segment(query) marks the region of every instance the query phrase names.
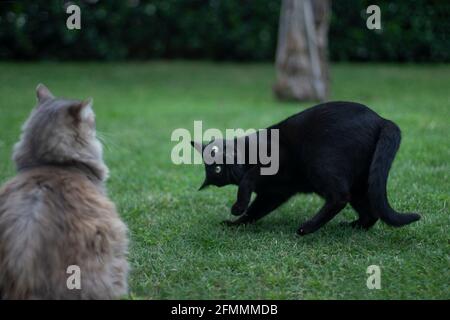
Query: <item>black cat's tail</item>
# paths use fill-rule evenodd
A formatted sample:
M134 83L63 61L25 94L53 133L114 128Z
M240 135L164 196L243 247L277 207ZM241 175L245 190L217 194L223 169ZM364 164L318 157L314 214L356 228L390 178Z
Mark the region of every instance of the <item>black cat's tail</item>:
M421 219L419 214L411 213L401 214L392 209L387 198L387 181L390 169L395 156L399 148L401 139L401 132L397 125L387 119L381 129L376 147L370 168L368 183L368 194L370 203L373 213L386 223L392 226L399 227Z

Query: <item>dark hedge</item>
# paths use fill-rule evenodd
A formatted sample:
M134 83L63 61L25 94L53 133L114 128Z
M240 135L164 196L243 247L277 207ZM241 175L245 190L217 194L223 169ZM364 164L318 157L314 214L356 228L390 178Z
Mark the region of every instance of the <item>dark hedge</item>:
M71 1L80 6L82 14L82 29L70 31L66 27L67 14L64 9L68 2L60 0L40 1L0 1L0 59L14 59L29 60L38 59L61 60L108 60L161 58L231 60L273 60L276 47L280 0L161 0L149 1L129 0ZM450 1L438 0L395 1L335 0L332 5L332 12L330 32L330 56L333 61L366 61L449 62ZM382 31L373 31L366 28L366 6L377 3L381 9Z

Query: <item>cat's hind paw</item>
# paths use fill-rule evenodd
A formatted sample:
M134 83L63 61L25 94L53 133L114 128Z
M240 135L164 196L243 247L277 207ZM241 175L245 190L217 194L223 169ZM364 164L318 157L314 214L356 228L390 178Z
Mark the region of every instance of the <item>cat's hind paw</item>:
M301 225L297 231L297 234L301 236L302 236L306 235L315 231L313 227L307 222L305 222L305 223Z

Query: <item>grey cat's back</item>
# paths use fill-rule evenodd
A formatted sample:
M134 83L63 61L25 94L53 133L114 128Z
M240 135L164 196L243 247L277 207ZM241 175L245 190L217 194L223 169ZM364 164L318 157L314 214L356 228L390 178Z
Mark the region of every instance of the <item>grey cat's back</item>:
M10 299L26 299L33 298L56 299L98 299L117 298L127 293L127 284L128 264L126 260L127 248L127 228L118 216L115 206L104 193L103 189L79 170L54 167L41 167L21 172L0 189L0 271L0 297ZM72 265L79 266L81 273L81 289L69 290L67 286L68 273L67 268Z

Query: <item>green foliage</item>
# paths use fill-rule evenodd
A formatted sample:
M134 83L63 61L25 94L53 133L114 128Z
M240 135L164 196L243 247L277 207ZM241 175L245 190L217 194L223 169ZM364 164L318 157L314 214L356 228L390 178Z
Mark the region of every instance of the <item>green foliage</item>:
M344 228L339 222L354 220L357 216L349 207L316 233L300 238L294 234L300 223L312 216L323 203L319 197L311 195L297 196L255 225L231 229L221 226L220 221L230 218L230 208L236 197L236 187L212 188L196 192L204 177L202 165L174 165L170 159L171 149L176 143L169 140L175 128L186 128L193 132L193 120L203 120L204 128L263 128L305 108L307 104L282 104L273 98L270 88L274 80L273 64L219 64L192 62L151 63L38 63L0 63L0 151L0 184L15 174L11 158L12 147L19 137L20 127L35 104L35 85L42 81L58 96L78 98L93 97L98 129L105 140L105 160L111 171L108 192L130 229L131 241L130 259L132 266L130 288L134 297L161 299L248 299L256 298L297 299L319 298L350 299L449 299L449 243L450 165L448 87L450 80L450 66L372 65L332 65L332 99L358 101L369 105L382 116L395 121L402 129L402 144L390 174L388 192L392 206L398 211L422 213L422 220L397 230L379 222L368 232ZM382 290L368 290L366 286L366 268L373 263L381 267Z
M0 3L0 59L110 60L164 58L231 60L273 60L276 47L280 6L281 0L250 1L228 0L163 0L145 1L141 0L119 1L73 1L81 7L82 17L82 30L67 30L66 25L65 0L38 1L10 1ZM330 34L330 56L332 60L391 61L450 61L450 2L433 0L397 1L380 0L376 3L381 7L382 31L373 31L366 28L366 7L373 3L368 0L333 1Z
M273 60L276 47L280 0L253 1L249 0L152 0L72 1L80 6L82 13L82 30L70 30L66 28L65 0L9 1L0 3L0 59L48 59L71 60L99 59L104 60L167 58L196 58L220 60ZM330 55L332 60L433 61L449 61L450 42L449 37L450 2L437 0L397 1L380 0L376 3L381 7L382 30L378 32L366 29L367 15L364 10L373 2L368 0L334 1L330 32Z
M80 6L82 14L82 30L67 30L65 22L68 16L65 12L62 0L42 1L16 2L0 4L2 11L0 18L0 58L8 58L31 59L35 58L58 59L99 59L112 60L129 58L136 59L159 58L202 58L238 60L245 59L268 60L273 56L276 43L276 33L279 11L279 1L271 1L264 4L258 1L223 1L217 0L203 1L199 0L115 1L74 1Z
M66 25L67 16L65 9L69 2L61 0L37 1L8 1L0 3L0 59L110 60L164 58L231 60L273 60L276 47L280 6L281 0L258 1L254 0L152 0L71 1L80 6L82 14L82 30L67 30ZM374 1L364 0L332 1L332 12L330 34L330 56L332 60L381 61L420 61L443 62L450 61L450 2L437 0L396 1L380 0L375 3L381 7L382 31L375 31L366 29L366 8Z
M359 1L333 1L333 12L329 36L331 60L374 61L403 61L410 62L414 61L421 62L430 61L434 62L441 61L450 61L450 2L435 0L416 0L412 2L407 0L385 1L357 0ZM366 20L368 16L365 9L372 4L378 4L381 10L381 30L367 30L366 25Z

